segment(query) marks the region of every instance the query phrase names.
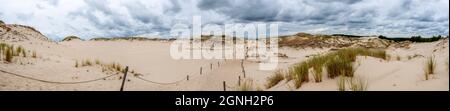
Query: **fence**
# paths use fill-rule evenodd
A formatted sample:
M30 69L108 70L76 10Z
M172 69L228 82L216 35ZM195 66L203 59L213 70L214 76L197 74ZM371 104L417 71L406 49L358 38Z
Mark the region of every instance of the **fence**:
M118 73L110 75L103 77L90 80L80 81L67 82L59 81L53 81L35 78L34 77L24 76L23 74L19 74L7 71L0 69L0 73L1 72L5 74L12 75L18 77L36 81L45 83L56 84L78 84L89 83L102 80L119 75L121 74L119 73ZM140 75L135 75L134 77L143 81L150 83L161 85L169 85L178 84L182 82L192 80L203 75L204 73L203 67L204 66L200 67L199 75L197 76L188 75L191 74L196 74L194 73L189 73L184 77L176 81L172 82L159 82L150 80L145 78ZM120 91L123 91L124 86L125 86L128 70L128 65L123 72L124 76L122 80ZM212 72L213 69L213 63L210 63L210 68ZM223 82L224 86L224 92L226 89L225 81ZM217 62L217 67L219 68L220 66L220 62ZM239 83L237 84L240 84L240 75L239 78ZM245 74L244 72L244 76L245 78Z

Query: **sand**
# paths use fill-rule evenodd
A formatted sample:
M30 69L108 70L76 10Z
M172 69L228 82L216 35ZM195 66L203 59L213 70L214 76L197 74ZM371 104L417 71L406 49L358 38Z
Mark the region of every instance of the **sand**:
M129 72L124 89L128 91L222 91L224 80L226 84L226 90L236 90L239 79L244 80L244 76L241 66L241 60L208 60L204 59L198 60L174 60L170 55L170 48L171 42L165 41L128 41L124 40L112 41L82 41L78 40L61 42L52 42L39 39L31 39L20 41L1 40L2 42L22 46L31 51L37 51L38 58L17 58L14 63L0 62L0 70L6 71L30 77L49 81L64 82L72 82L92 80L112 75L111 77L91 82L75 84L63 84L49 83L27 79L0 72L0 90L7 91L119 91L123 74L113 75L118 72L104 73L101 66L97 65L82 67L75 67L75 62L87 59L93 61L98 60L105 63L117 62L124 66L129 66ZM394 57L389 60L383 60L375 58L358 56L356 64L357 65L356 76L363 78L368 82L368 91L448 91L449 84L448 65L449 54L448 39L429 43L414 43L408 48L388 48L387 52ZM281 91L337 91L337 79L329 79L325 77L322 83L308 82L297 89L293 87L293 82L284 80L272 88L266 89L267 77L271 76L275 71L260 70L258 61L244 60L245 79L252 79L254 90ZM281 47L278 52L288 55L288 58L279 58L278 69L286 69L296 63L306 60L311 55L330 53L330 48L297 48ZM437 62L436 74L429 80L424 80L423 69L426 56L435 55ZM407 58L416 54L421 56L410 59ZM396 60L396 55L401 56L401 60ZM26 32L30 30L20 29ZM202 67L202 74L199 73Z

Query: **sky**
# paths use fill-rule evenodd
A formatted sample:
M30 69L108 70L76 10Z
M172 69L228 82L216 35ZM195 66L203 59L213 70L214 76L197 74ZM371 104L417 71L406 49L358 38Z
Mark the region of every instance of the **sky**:
M448 35L449 31L449 0L0 0L0 20L10 24L20 24L32 26L39 30L45 35L53 39L60 39L70 35L75 35L87 39L97 37L115 37L136 36L165 37L169 36L170 29L177 23L192 23L192 16L201 16L202 24L211 24L220 25L237 23L248 24L256 23L279 24L279 35L287 35L302 32L317 34L344 34L367 35L383 35L393 37L406 37L414 35L430 36L435 35Z

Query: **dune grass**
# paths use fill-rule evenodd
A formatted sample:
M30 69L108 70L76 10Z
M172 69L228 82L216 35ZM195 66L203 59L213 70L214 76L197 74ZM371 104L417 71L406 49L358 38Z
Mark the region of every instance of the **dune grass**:
M328 57L329 56L314 56L313 58L307 61L310 67L312 67L313 71L313 73L314 81L317 82L317 83L322 81L322 79L323 73L322 75L323 69L323 65L328 61L326 61Z
M79 66L78 59L75 63L75 67L78 68Z
M12 45L5 43L0 43L0 60L2 60L8 63L12 63L14 58L17 57L25 57L27 56L26 51L27 50L23 47L21 46L20 45L16 47L13 45Z
M290 70L290 72L289 70L291 76L293 76L294 83L296 88L297 88L301 87L302 83L310 81L309 80L309 67L307 63L306 62L302 62L302 63L294 65Z
M339 92L340 91L345 91L346 89L346 77L344 76L339 76L338 82L337 83Z
M434 55L429 57L428 57L425 62L425 66L424 71L425 79L427 80L429 79L429 75L432 74L436 73L435 72L436 66L436 61Z
M340 76L353 77L355 70L352 62L351 61L351 60L337 56L336 57L330 60L329 61L326 65L326 68L328 73L328 77L333 79L334 78L338 76Z
M349 87L351 91L367 91L367 85L368 85L366 81L364 79L356 77L353 77L349 79L349 83L350 87Z
M36 51L33 51L32 56L32 58L37 58L37 56Z
M239 85L234 89L237 91L254 91L255 89L253 85L253 80L249 79L244 79L240 86Z
M281 70L277 70L274 75L273 75L268 78L267 79L268 83L266 85L266 89L268 89L274 86L280 82L281 81L285 79L284 76L285 78L284 74L286 74Z
M328 78L332 79L339 76L353 77L354 73L356 69L353 64L356 60L356 56L369 56L382 59L387 61L390 57L385 50L374 49L360 48L347 48L345 49L341 49L324 55L316 56L312 58L294 65L289 68L285 77L284 77L287 81L294 80L294 84L297 89L304 83L309 81L309 69L313 68L312 69L314 80L317 83L323 81L323 76L324 68L327 70Z
M96 66L97 65L101 65L101 63L97 58L95 61Z
M92 66L92 62L88 59L87 59L83 61L82 62L81 66L83 67L88 66Z
M337 82L338 90L339 91L367 91L367 88L368 84L365 80L358 77L352 77L340 76L337 78L339 78Z
M75 62L75 67L77 68L91 66L96 66L94 65L101 66L102 68L102 72L109 71L121 72L126 68L120 64L115 62L109 63L108 64L100 61L101 60L96 59L93 63L90 59L85 59L83 60L82 60L80 64L77 59Z
M5 61L10 63L11 61L12 63L13 55L12 47L7 47L5 51L5 55L4 53L5 58L4 59Z

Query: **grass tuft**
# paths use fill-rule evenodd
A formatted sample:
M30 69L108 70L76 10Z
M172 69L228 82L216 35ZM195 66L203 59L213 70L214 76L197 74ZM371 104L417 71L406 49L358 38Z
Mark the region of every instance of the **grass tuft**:
M328 77L330 78L334 78L338 76L340 76L353 77L355 70L353 66L353 64L351 60L339 57L335 57L335 58L330 60L326 65L326 68L328 73Z
M37 56L36 51L33 51L32 56L32 58L37 58Z
M367 87L368 83L365 80L358 77L351 77L339 76L339 78L337 82L339 92L340 91L348 91L346 90L353 91L367 91Z
M254 91L255 90L253 86L253 80L249 79L244 79L241 85L236 87L236 89L234 90L239 91Z
M346 89L345 85L346 87L346 77L344 76L339 76L338 82L337 83L339 92L340 91L345 91Z
M432 74L436 73L435 72L436 66L436 61L434 55L429 57L428 57L425 62L425 70L424 68L425 79L427 80L429 79L429 75Z
M356 77L349 79L350 90L355 91L366 91L367 89L367 82L363 79Z
M294 84L297 89L304 83L309 81L309 69L312 68L313 76L315 82L321 82L323 77L323 70L325 66L327 73L329 78L334 78L339 76L352 77L354 76L355 69L353 64L356 60L356 56L369 56L385 60L389 60L390 56L386 52L385 50L372 49L362 48L348 48L344 49L340 49L334 52L329 53L325 55L319 56L315 56L312 58L294 65L289 68L285 77L284 77L287 81L294 80Z
M309 67L307 63L303 62L303 63L298 64L291 68L291 76L292 74L294 81L296 89L297 88L301 87L302 83L310 81L309 80Z
M284 72L281 70L277 70L274 75L273 75L268 78L267 79L268 83L266 84L266 88L268 89L276 85L281 81L285 79L284 76Z

